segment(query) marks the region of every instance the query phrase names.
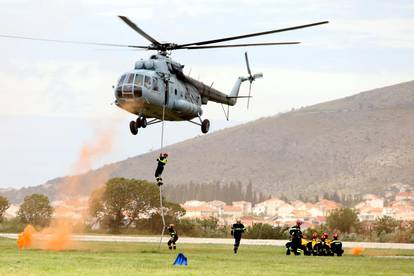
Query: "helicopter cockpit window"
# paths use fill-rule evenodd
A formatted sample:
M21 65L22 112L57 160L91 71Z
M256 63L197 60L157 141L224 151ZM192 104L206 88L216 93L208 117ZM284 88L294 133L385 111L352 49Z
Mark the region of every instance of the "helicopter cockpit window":
M152 81L153 85L153 90L158 92L159 90L158 84L158 80L155 78L154 77Z
M129 74L125 79L125 80L122 87L122 92L125 93L132 93L132 87L134 76L134 74Z
M123 83L125 79L126 75L124 75L126 74L122 75L118 83L118 86L121 86Z
M151 77L147 76L145 76L144 81L144 86L149 89L151 88Z
M132 84L134 78L134 74L129 74L127 80L126 79L125 84Z
M143 75L136 74L135 77L134 84L137 86L142 86L143 84Z

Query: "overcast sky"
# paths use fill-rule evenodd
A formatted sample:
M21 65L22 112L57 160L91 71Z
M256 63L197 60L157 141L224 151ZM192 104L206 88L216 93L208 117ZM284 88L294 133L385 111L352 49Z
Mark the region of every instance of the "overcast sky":
M263 72L264 78L254 83L251 107L248 111L244 101L231 110L232 122L225 122L221 107L215 104L204 106L204 116L212 121L215 130L296 108L347 96L366 90L412 80L414 71L414 1L277 1L273 0L237 1L181 1L127 0L123 1L93 0L52 1L0 0L0 34L68 40L147 45L146 41L115 16L121 14L127 16L157 40L182 43L211 39L329 20L330 24L239 41L254 42L302 41L301 45L248 48L250 61L253 72ZM114 99L112 86L123 72L130 70L137 59L147 58L152 52L62 44L0 38L0 124L1 146L0 165L2 169L0 188L42 184L48 179L70 173L83 143L93 143L97 130L112 129L114 143L113 150L101 159L95 160L94 167L127 158L159 147L159 126L148 128L135 137L129 134L128 122L135 117L111 104ZM228 93L238 76L246 74L243 54L246 48L195 51L183 50L174 52L172 57L185 65L185 72L209 84L214 82L214 87ZM199 128L184 122L167 124L166 143L174 143L200 134ZM247 84L240 92L247 94Z

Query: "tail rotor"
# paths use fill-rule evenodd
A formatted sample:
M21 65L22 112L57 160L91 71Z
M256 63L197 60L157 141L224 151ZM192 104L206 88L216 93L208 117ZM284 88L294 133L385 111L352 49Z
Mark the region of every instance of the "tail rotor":
M252 82L256 80L258 78L262 78L263 76L263 74L261 73L254 74L252 75L249 63L249 61L248 56L246 51L245 53L245 58L248 75L249 75L247 79L249 82L249 89L247 105L247 109L249 109L249 105L251 94L251 90Z

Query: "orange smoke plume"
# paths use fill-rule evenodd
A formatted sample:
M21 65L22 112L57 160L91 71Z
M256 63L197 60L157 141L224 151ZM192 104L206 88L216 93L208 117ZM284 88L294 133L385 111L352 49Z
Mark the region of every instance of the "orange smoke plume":
M36 231L34 227L30 225L27 225L23 232L18 236L17 243L18 248L21 249L37 248L45 250L54 251L61 251L70 248L73 244L72 237L72 233L70 225L60 220L56 220L52 226L44 229L40 232Z
M61 193L60 198L65 200L60 206L55 208L54 217L50 226L38 232L29 224L19 236L17 242L18 249L38 248L44 250L57 251L65 250L74 246L72 236L74 223L85 221L81 210L86 209L86 202L74 199L81 194L83 186L78 175L91 169L95 161L98 160L111 152L113 143L113 128L110 128L106 131L99 131L94 139L92 143L85 143L81 148L78 159L72 167L71 172L73 176L68 178L60 187L59 192ZM109 175L109 170L102 170L103 173L95 174L93 178L93 183L89 183L94 188L106 181ZM73 213L80 217L74 218Z
M362 255L361 254L363 250L363 248L358 246L353 248L352 249L352 254L356 256Z
M18 235L17 244L18 248L21 249L27 249L31 247L32 246L33 236L33 235L36 231L32 225L27 225L22 233Z
M98 160L111 152L113 147L113 128L110 128L106 130L101 130L96 133L96 137L92 141L92 143L85 143L82 147L79 154L78 158L72 167L71 172L72 177L68 178L63 185L61 192L63 197L71 197L78 196L83 187L80 174L92 169L94 163ZM102 169L100 173L94 176L93 183L89 183L89 185L95 185L102 184L102 182L106 181L109 174L108 170Z

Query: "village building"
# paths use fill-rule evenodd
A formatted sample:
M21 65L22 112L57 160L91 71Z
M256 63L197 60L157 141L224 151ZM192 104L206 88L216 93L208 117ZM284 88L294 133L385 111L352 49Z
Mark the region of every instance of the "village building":
M243 201L235 201L237 202L232 202L232 205L241 208L243 216L244 215L250 215L252 212L252 204L251 202Z

